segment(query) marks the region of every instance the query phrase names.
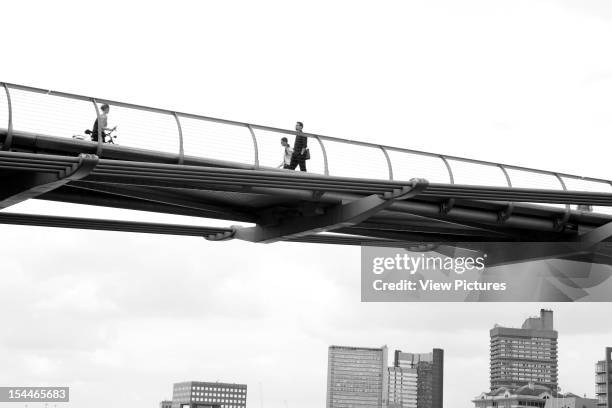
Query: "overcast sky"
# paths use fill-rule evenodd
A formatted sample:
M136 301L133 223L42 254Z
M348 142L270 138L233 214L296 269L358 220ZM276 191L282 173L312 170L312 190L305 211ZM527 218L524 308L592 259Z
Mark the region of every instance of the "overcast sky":
M1 81L10 82L286 128L301 119L307 131L386 144L610 179L608 149L604 148L612 130L612 6L608 1L556 1L272 2L108 2L25 1L2 5L3 25ZM560 335L560 384L564 390L594 396L594 364L612 342L609 304L360 304L358 248L297 244L256 245L240 242L212 243L202 239L134 234L1 226L2 276L0 283L0 385L70 385L73 407L156 407L161 399L171 398L172 382L192 380L247 383L249 407L307 408L325 404L327 347L332 344L378 346L422 353L438 346L445 349L445 407L471 407L470 399L488 388L488 330L496 323L517 326L544 306L552 308ZM9 209L57 214L152 219L163 217L31 201ZM199 220L204 225L227 225L219 221Z

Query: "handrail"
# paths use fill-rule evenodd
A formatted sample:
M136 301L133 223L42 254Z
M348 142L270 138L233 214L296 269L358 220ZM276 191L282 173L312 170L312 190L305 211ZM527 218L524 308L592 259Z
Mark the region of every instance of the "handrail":
M451 167L447 160L458 161L475 164L500 167L507 169L526 171L556 177L563 177L571 179L612 185L612 181L598 178L578 176L566 173L556 172L533 168L462 157L404 148L323 135L314 133L300 132L303 136L317 139L323 150L325 170L325 174L329 174L327 155L322 141L330 141L378 149L382 148L385 153L392 151L439 158L445 162L452 181L453 177ZM297 135L296 131L267 126L188 113L181 112L141 105L128 103L101 98L94 98L77 94L51 90L16 84L4 82L0 82L8 92L8 88L86 101L94 99L99 103L105 103L116 106L138 110L173 115L178 115L183 117L249 128L251 130L260 130L293 135Z
M176 122L179 138L179 158L178 163L183 165L184 161L184 144L182 128L177 112L173 112L173 116Z
M327 152L323 142L320 137L316 136L315 137L315 138L318 142L321 148L323 156L324 166L324 175L328 176L329 174L329 166Z
M98 105L98 101L94 98L90 99L94 106L96 114L97 122L97 144L98 142L96 153L97 157L102 157L102 153L104 138L103 134L104 130L100 120L101 119L100 112Z
M571 208L569 204L565 204L565 212L564 216L556 220L555 222L557 229L563 229L569 220L571 215ZM563 179L559 174L555 173L555 175L559 182L563 190L563 191L567 191L567 187Z
M2 146L2 150L10 150L12 143L13 117L12 119L12 104L11 99L10 92L7 85L3 84L7 99L8 119L7 136Z
M380 147L380 148L382 151L386 160L388 168L389 176L389 180L393 180L393 168L392 163L390 159L390 157L385 147L381 146Z
M254 150L254 166L257 170L259 167L259 152L257 140L256 136L251 126L252 125L247 125L247 126L252 138Z
M443 162L444 163L449 174L449 178L450 184L455 184L453 172L451 167L447 159L444 155L439 155L440 158Z

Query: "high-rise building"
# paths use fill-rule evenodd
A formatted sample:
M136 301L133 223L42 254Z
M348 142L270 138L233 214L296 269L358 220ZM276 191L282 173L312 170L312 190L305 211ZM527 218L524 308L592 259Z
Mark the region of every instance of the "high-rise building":
M606 352L605 359L597 362L596 367L596 393L598 401L598 408L612 408L612 347L607 347Z
M388 393L387 391L388 408L417 408L417 391L418 387L417 382L417 368L394 367L388 367Z
M529 384L544 386L555 392L558 387L558 371L557 344L558 334L553 325L553 311L541 309L539 317L532 317L527 319L520 328L509 328L496 325L490 332L490 389L495 390L501 387L507 387L514 388Z
M398 372L397 370L392 371L398 379L398 373L402 375L400 383L397 380L392 384L391 377L389 380L389 403L391 403L392 395L396 402L398 397L404 395L408 398L402 398L400 407L433 408L442 408L443 396L443 367L444 353L442 349L434 349L429 353L418 354L412 353L405 353L398 350L395 351L393 368L403 370ZM416 380L414 386L416 393L408 393L412 386L413 381ZM393 389L392 385L399 385L400 389ZM402 391L402 386L407 391ZM389 376L392 372L390 367Z
M200 382L193 381L189 382L174 383L173 392L172 408L245 408L247 397L247 386L242 384L236 384L213 382Z
M327 399L326 408L379 408L386 407L387 382L388 378L387 366L388 362L387 347L373 348L338 346L330 346L328 354Z

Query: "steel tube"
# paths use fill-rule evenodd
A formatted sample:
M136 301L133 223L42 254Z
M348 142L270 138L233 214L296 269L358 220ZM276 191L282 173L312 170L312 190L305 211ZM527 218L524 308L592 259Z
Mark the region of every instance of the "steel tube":
M389 174L389 180L393 180L393 170L392 163L390 159L390 157L385 147L381 145L380 148L382 151L385 157L387 163Z
M257 170L259 167L259 155L258 144L256 136L251 126L252 125L247 125L247 127L251 135L254 148L254 165Z
M449 174L449 178L450 184L454 184L454 177L451 166L450 165L448 161L444 155L439 155L440 158L444 163L446 167Z
M182 129L181 123L177 113L173 111L173 116L176 122L178 131L179 141L179 153L178 164L181 165L184 163L184 143Z
M102 146L104 139L103 134L103 130L100 121L101 118L100 113L97 102L95 98L92 98L91 101L93 103L95 110L97 119L98 127L97 135L98 137L96 153L97 156L100 157L102 156ZM92 131L93 133L93 128Z
M6 151L10 150L12 145L13 139L13 125L12 106L12 102L10 93L8 85L4 82L3 85L7 99L8 117L7 131L7 135L2 145L2 149L0 150Z
M315 137L319 144L321 148L323 156L324 164L324 175L327 176L329 175L329 167L327 151L323 142L319 136L315 136Z

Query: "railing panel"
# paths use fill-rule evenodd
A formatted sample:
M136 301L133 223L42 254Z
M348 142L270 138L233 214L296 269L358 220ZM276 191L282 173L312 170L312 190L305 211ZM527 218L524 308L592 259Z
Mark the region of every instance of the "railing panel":
M107 127L111 128L117 126L117 138L115 143L123 146L169 153L179 153L179 136L176 121L172 115L129 108L110 104ZM99 102L98 106L103 105Z
M506 168L512 183L513 187L522 188L564 190L560 182L554 174L548 174L532 172L510 168Z
M323 140L327 153L329 168L329 174L332 176L339 176L360 178L381 179L389 179L389 172L386 159L381 149L377 147L373 147L356 145L324 139Z
M254 129L259 149L259 156L260 166L267 167L278 167L283 161L284 148L280 145L280 139L285 136L292 148L294 145L295 135L283 133L273 131ZM306 166L309 173L324 174L324 162L322 150L318 142L315 138L308 138L308 147L312 158L306 162Z
M445 165L441 158L434 156L422 155L395 150L387 149L393 167L394 179L407 181L413 178L426 178L429 182L440 183L449 183L450 179L449 174Z
M66 138L71 138L76 135L89 141L89 136L84 134L84 129L91 129L96 117L95 110L91 102L58 96L15 89L9 87L13 111L13 130L31 132L51 136Z
M563 187L557 177L553 174L548 174L510 168L506 168L513 187L518 188L542 189L553 190L563 190ZM537 204L541 205L561 208L565 208L565 205L557 204Z
M185 156L194 156L254 165L254 159L255 155L253 142L251 134L247 126L234 125L219 123L202 119L196 119L179 115L183 133Z
M612 193L612 184L609 183L597 182L570 177L562 177L563 180L568 190L580 191L599 192ZM608 214L612 214L612 207L592 206L592 211L596 213ZM572 206L573 209L577 206Z
M505 176L499 166L474 163L460 160L448 159L449 164L452 168L455 184L457 184L491 186L507 186L507 182Z

